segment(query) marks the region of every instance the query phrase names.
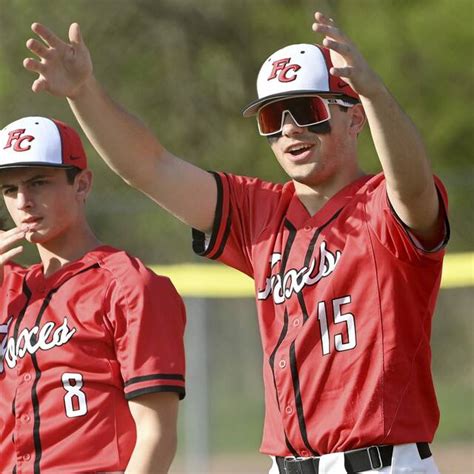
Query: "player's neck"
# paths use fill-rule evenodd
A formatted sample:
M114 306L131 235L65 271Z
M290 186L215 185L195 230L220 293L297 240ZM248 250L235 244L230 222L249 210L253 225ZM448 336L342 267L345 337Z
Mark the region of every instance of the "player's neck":
M344 188L366 174L362 170L358 169L350 173L338 175L331 179L326 179L320 183L306 184L294 181L296 194L308 212L311 216L315 215L332 197Z
M71 229L63 235L57 237L57 238L42 244L37 245L43 267L43 272L45 277L49 277L69 263L79 259L87 253L101 245L101 243L93 233L89 226L85 224L76 229Z

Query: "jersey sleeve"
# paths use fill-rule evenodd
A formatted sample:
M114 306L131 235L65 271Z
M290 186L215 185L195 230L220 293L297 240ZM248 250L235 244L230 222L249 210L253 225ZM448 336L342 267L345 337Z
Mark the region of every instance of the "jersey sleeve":
M119 278L115 278L109 289L110 306L108 315L115 339L116 354L124 383L125 398L129 400L142 395L155 392L176 392L182 400L185 395L185 359L184 348L185 310L183 301L168 278L156 275L136 260L134 265L123 271Z
M398 259L409 263L423 259L436 261L443 257L445 249L449 239L450 231L447 213L448 200L446 189L441 181L436 176L434 179L440 202L440 212L444 219L444 234L440 240L439 245L432 249L425 249L395 212L389 200L386 187L386 182L382 174L375 176L368 185L366 208L366 213L368 224L372 232L384 247Z
M267 226L282 200L282 185L266 182L258 179L224 173L214 173L218 193L214 224L212 233L208 236L193 228L193 249L196 254L220 261L253 277L253 250L254 242Z

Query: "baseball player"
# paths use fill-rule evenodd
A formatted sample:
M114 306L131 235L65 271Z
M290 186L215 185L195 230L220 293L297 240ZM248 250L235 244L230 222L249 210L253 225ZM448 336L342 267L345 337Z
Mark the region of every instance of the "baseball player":
M6 207L17 227L0 233L0 472L12 474L124 472L139 473L167 473L175 452L178 401L185 396L183 334L185 323L184 304L168 279L154 274L137 259L99 242L88 225L85 214L85 202L91 188L92 177L79 136L72 128L58 121L42 117L26 117L7 125L0 133L0 187ZM21 252L23 238L36 245L42 263L23 268L6 262Z
M224 262L254 278L264 361L265 421L261 451L273 457L272 473L438 472L429 447L438 425L439 415L430 368L430 333L432 316L439 287L444 250L449 234L446 191L440 181L433 177L425 149L415 127L352 42L331 19L317 11L312 30L325 36L321 45L297 44L282 48L265 59L257 79L258 98L243 110L244 116L256 116L260 134L266 137L277 160L290 178L284 185L220 172L212 174L178 158L162 147L150 130L112 101L93 77L91 60L77 24L71 25L67 44L40 23L31 26L40 39L30 39L26 45L39 59L25 59L25 68L38 74L32 89L66 96L81 125L102 157L123 177L193 228L193 248L198 254ZM367 120L383 172L374 176L364 174L357 161L357 138Z

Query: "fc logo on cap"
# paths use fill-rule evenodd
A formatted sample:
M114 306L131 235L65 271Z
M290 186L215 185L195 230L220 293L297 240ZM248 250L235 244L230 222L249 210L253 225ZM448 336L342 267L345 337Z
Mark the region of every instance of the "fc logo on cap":
M22 152L27 151L32 147L25 143L23 147L23 142L32 142L35 138L30 135L23 135L27 129L18 129L14 130L8 132L8 140L4 149L11 148L13 145L13 150L18 152Z
M267 80L271 80L277 78L281 82L289 82L294 81L297 77L296 72L302 67L297 64L289 64L291 58L287 58L278 60L272 63L273 68L271 73ZM293 74L290 75L291 71Z

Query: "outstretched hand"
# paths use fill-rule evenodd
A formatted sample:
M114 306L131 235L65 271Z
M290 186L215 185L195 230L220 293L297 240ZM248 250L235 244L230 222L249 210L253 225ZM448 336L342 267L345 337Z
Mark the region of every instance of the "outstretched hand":
M69 30L69 42L64 41L42 24L33 23L31 29L42 41L35 39L29 39L26 44L27 48L36 55L39 59L28 58L23 61L23 65L27 70L37 73L39 77L32 83L32 90L36 92L47 91L54 95L73 98L80 93L81 88L92 75L93 68L89 51L82 38L79 25L75 23L71 24Z
M0 231L0 287L3 282L4 265L10 260L23 251L23 246L15 246L19 241L25 238L26 233L26 229L18 227L16 227L7 231Z
M322 45L330 49L333 66L330 71L332 75L343 78L361 96L369 97L379 89L382 83L380 79L367 62L353 42L337 27L333 19L327 17L320 12L316 12L314 16L315 20L312 26L313 31L323 34L325 36L322 42Z

